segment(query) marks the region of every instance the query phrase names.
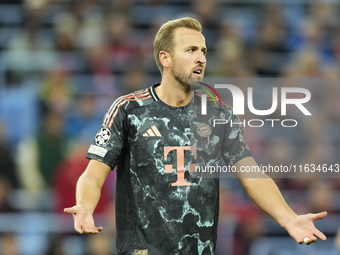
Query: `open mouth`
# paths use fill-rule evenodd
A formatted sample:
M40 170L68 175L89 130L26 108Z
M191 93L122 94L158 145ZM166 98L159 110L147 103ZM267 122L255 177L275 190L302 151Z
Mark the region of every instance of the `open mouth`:
M194 70L193 73L196 74L201 75L202 71L203 71L202 68L201 68Z

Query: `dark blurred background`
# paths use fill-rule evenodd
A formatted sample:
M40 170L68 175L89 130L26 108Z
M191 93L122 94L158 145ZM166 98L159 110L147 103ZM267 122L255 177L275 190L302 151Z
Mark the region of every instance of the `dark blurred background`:
M208 50L206 75L217 77L246 78L299 78L309 77L334 79L335 84L324 86L329 96L318 104L323 106L321 112L310 121L303 142L291 135L271 136L264 129L244 130L253 155L260 163L283 164L288 162L303 163L339 163L340 125L340 85L338 81L340 73L340 1L332 0L161 0L0 0L0 254L11 255L22 254L26 255L47 254L64 255L81 254L102 255L115 254L114 197L115 173L111 173L103 189L101 201L97 208L95 220L106 229L98 236L84 236L74 233L72 216L62 214L62 208L74 205L76 181L87 165L86 152L100 125L104 114L115 98L127 93L150 86L162 79L153 58L153 38L160 25L170 19L188 16L201 20ZM297 213L317 212L326 210L331 214L317 225L329 237L327 242L318 242L309 247L298 245L274 222L255 207L235 179L222 180L220 221L216 255L324 255L340 254L336 248L335 238L340 221L340 183L339 179L288 178L275 180L287 201ZM319 95L323 86L319 87L315 93Z

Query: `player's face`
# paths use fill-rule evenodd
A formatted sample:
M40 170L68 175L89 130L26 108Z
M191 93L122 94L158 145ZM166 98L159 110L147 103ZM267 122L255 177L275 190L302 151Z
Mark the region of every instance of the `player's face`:
M187 28L178 28L174 30L174 40L175 44L174 49L172 56L171 72L176 81L183 86L186 90L190 91L190 79L193 78L200 80L204 79L203 78L206 65L206 57L207 49L205 43L205 39L203 35L199 32L195 30Z

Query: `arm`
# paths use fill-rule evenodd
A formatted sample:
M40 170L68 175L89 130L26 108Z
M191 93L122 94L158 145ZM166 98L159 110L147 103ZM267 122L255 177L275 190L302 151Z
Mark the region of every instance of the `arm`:
M237 176L243 187L249 196L259 208L270 216L281 226L286 229L293 239L294 238L299 244L303 243L305 238L308 237L310 241L306 241L306 245L316 241L317 237L323 240L326 240L325 235L317 229L316 229L312 221L324 218L328 214L325 212L316 214L296 215L291 208L287 205L278 188L272 179L267 176L262 176L262 178L246 178L243 176ZM235 164L238 170L242 166L255 166L257 165L255 161L252 157L246 157Z
M102 187L106 178L109 173L111 169L108 165L96 160L90 160L88 166L84 172L80 177L77 183L76 192L76 206L69 208L65 208L64 212L69 214L73 214L74 220L74 227L77 232L82 233L86 233L97 234L104 228L100 227L95 227L93 217L93 213L98 202L100 197Z

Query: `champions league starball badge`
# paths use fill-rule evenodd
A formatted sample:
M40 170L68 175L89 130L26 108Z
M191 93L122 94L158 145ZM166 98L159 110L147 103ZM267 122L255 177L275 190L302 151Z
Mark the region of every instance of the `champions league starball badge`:
M109 129L105 127L102 127L98 132L96 135L95 139L95 143L99 146L105 145L109 140L111 136L111 133Z

